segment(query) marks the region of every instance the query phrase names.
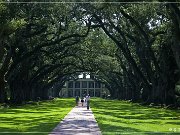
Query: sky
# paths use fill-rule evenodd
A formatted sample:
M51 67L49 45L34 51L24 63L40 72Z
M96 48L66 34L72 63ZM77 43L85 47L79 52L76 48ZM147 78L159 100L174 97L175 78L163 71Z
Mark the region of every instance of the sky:
M83 74L81 74L80 73L79 78L83 78ZM86 78L90 78L90 75L86 75Z

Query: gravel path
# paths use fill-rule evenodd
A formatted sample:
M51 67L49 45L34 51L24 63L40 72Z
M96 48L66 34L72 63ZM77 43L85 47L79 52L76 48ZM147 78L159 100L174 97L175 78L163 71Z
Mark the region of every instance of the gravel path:
M77 106L73 108L65 117L53 130L49 135L101 135L101 132L96 121L92 112L90 108L88 111L86 107Z

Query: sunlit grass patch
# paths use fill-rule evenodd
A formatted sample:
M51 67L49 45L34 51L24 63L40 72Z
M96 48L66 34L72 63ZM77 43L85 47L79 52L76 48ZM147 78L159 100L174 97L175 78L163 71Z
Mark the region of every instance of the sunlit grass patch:
M13 132L13 134L20 132L40 132L40 134L47 134L52 131L52 130L64 117L73 107L74 105L74 99L70 98L72 99L57 99L50 101L45 101L35 105L30 105L30 104L22 106L6 108L1 108L0 111L0 134L4 133ZM28 133L28 135L30 134L32 133Z
M152 134L156 133L161 134L171 134L176 133L176 134L180 133L180 111L178 110L170 110L158 108L151 108L139 105L140 104L125 101L111 100L107 100L98 98L94 99L91 100L91 109L92 109L99 126L103 133L104 134L135 134Z

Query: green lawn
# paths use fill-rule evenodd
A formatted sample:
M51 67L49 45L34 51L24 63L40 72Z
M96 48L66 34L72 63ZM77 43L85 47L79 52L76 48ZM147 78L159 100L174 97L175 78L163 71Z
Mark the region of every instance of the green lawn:
M69 99L57 99L50 101L48 101L40 102L39 105L35 104L36 105L30 105L30 104L22 106L16 107L4 108L0 108L0 134L21 134L17 132L21 132L23 134L22 132L40 132L39 134L43 135L47 135L64 117L72 108L75 105L73 97ZM28 135L32 134L36 134L34 133L28 133Z
M109 134L107 135L120 134L138 134L136 135L145 134L180 134L180 111L168 110L142 106L138 104L128 102L124 101L112 100L99 99L101 98L93 99L92 97L91 104L91 109L92 109L99 126L104 135Z

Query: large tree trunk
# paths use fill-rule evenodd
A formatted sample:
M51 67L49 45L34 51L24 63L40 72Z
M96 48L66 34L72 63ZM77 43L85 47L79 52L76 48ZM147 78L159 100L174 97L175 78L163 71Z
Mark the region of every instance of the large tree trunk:
M0 103L3 103L7 101L7 95L5 89L5 84L4 77L0 72Z
M31 96L30 91L29 82L28 84L29 78L29 66L28 62L30 61L27 60L23 62L22 62L20 66L16 68L19 70L14 70L14 72L10 74L13 74L14 76L14 78L10 78L10 84L11 98L10 96L11 103L17 104L21 104L25 101L29 101L31 99L30 96Z
M171 47L173 51L174 57L176 61L177 65L179 69L179 73L180 71L180 41L175 38L174 39L173 41L175 42L171 45ZM179 36L180 36L180 35L179 34Z
M172 3L171 3L167 6L169 6L170 12L169 12L173 23L172 27L173 39L174 42L173 43L171 46L175 59L179 69L180 71L180 11L177 5L178 4Z
M0 37L0 64L2 62L5 52L4 43L3 45L3 41Z
M13 104L22 104L24 100L24 95L22 85L22 81L20 81L20 77L16 77L16 79L15 80L11 80L10 85L10 92L11 90L10 98L10 102Z
M10 61L11 57L11 50L8 50L8 51L2 64L0 71L0 103L6 102L7 100L7 94L5 90L5 78L4 78L9 66Z
M151 102L158 104L167 104L165 105L174 104L175 102L175 90L174 92L175 85L178 80L177 76L176 78L175 70L177 69L177 65L173 56L173 53L171 49L169 44L171 44L172 43L168 43L164 45L163 46L160 51L160 62L161 73L160 71L158 78L151 84L153 84L152 89L151 98Z

